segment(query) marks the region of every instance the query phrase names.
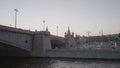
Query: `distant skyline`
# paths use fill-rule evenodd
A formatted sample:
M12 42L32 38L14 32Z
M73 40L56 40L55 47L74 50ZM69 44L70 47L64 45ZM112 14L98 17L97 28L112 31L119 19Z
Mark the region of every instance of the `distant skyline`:
M103 34L111 34L120 33L120 0L0 0L0 25L12 26L13 28L15 25L15 13L14 9L18 9L17 25L17 29L18 28L26 29L34 31L37 29L38 31L43 30L43 20L45 20L45 25L51 33L52 34L62 36L64 36L64 34L67 30L69 25L71 32L75 32L75 34L83 35L87 36L87 32L89 31L91 32L90 35L101 35L99 34L102 30L103 32ZM57 31L58 29L58 33Z

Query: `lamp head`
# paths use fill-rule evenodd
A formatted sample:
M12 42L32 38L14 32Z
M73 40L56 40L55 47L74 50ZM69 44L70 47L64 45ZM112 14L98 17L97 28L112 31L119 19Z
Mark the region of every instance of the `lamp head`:
M18 9L14 9L14 11L18 12Z

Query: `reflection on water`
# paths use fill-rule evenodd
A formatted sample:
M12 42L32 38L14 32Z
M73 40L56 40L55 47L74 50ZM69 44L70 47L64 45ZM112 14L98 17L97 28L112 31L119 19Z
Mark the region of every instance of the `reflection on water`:
M113 60L115 61L111 60L90 60L76 59L57 59L43 58L0 58L0 68L120 68L120 61L118 60Z

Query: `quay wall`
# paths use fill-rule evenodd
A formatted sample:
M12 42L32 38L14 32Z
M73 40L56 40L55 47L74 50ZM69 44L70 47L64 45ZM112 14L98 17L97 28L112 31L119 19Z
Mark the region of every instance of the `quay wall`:
M46 57L59 57L63 58L61 57L66 58L88 58L101 59L120 59L120 50L105 50L103 49L104 50L99 49L101 50L95 49L81 49L77 50L71 49L57 49L51 50L53 49L47 49L46 52Z

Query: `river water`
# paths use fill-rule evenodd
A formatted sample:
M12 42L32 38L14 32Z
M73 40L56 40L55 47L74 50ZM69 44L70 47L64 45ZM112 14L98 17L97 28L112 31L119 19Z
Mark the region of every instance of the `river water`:
M94 60L90 59L92 60L88 59L90 60L86 59L60 59L56 58L58 59L52 58L0 58L0 68L120 68L120 60Z

